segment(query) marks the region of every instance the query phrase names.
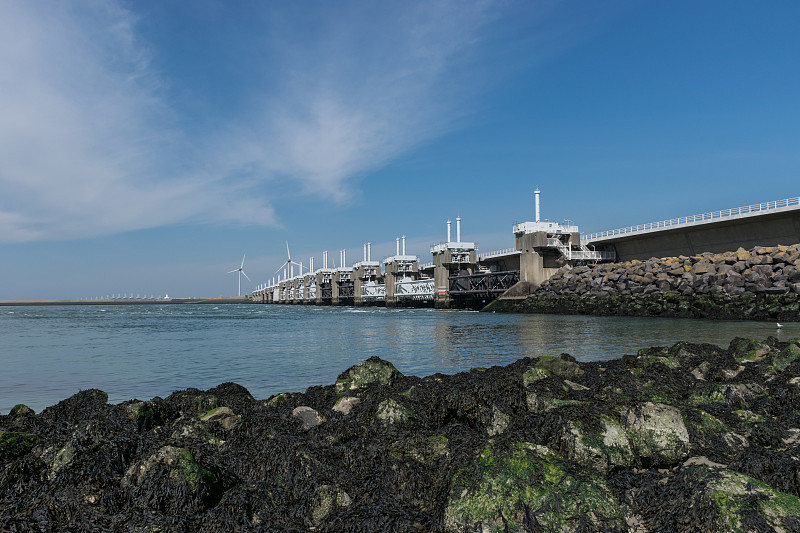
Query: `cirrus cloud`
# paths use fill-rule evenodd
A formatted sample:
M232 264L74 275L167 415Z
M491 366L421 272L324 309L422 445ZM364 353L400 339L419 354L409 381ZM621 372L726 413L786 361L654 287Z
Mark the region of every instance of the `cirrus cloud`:
M317 16L308 17L285 6L263 7L264 37L252 37L252 55L231 58L249 74L216 82L242 101L242 113L217 117L218 128L199 127L185 106L175 105L180 86L191 82L165 68L159 59L172 54L168 43L146 41L140 29L144 15L135 13L136 4L90 1L82 2L0 2L0 230L0 242L70 239L187 222L228 222L269 226L279 224L273 204L285 195L312 194L347 203L359 179L403 153L448 131L467 112L465 104L483 83L478 72L470 69L470 59L480 43L482 29L495 17L499 3L407 3L390 6L354 2L330 6L319 3ZM204 99L203 88L193 88L196 99Z

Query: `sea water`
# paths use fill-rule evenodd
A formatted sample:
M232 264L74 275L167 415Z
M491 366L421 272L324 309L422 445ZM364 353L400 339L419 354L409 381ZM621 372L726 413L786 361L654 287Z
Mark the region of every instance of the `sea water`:
M784 340L800 335L800 323L790 323L777 330L775 322L735 322L680 319L501 314L449 310L365 308L233 304L205 305L107 305L0 307L0 413L5 414L16 404L23 403L38 411L84 389L97 388L106 391L112 404L135 398L143 400L191 387L206 389L230 380L244 386L259 400L281 392L301 391L310 386L333 384L340 373L372 355L391 361L403 374L424 376L439 372L454 373L476 367L508 364L522 357L568 353L582 361L609 360L649 346L668 346L682 340L711 343L726 347L735 336L765 338L772 335Z

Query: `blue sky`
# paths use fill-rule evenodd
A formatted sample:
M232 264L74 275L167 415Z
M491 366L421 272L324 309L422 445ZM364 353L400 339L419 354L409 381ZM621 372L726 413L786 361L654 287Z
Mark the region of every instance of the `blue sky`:
M286 239L296 260L321 262L321 251L347 249L350 262L360 259L364 242L372 241L374 258L393 254L395 236L408 235L408 251L429 260L429 244L445 238L445 220L463 217L463 239L477 241L483 252L513 246L512 223L533 218L533 189L542 189L542 218L572 221L589 232L800 195L800 45L797 38L800 3L571 1L414 2L28 1L0 2L0 299L80 298L122 293L212 296L236 294L236 276L230 273L247 253L245 291L270 278L284 260Z

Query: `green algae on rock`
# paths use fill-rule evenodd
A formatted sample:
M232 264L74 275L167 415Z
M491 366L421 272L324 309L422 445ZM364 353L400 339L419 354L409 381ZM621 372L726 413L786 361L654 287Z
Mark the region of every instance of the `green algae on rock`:
M390 398L381 402L378 406L376 414L376 418L390 425L397 424L405 424L410 422L416 418L416 413L411 409L404 406L395 399Z
M40 440L38 436L23 432L9 431L0 431L0 464L4 462L16 459L28 453Z
M338 395L343 395L351 391L361 389L370 384L375 383L381 385L390 385L403 375L392 364L374 356L370 358L342 373L337 379L335 387Z
M477 530L487 532L546 530L551 531L575 531L581 523L597 531L623 531L623 515L610 490L602 478L590 475L577 476L570 473L568 464L556 453L546 447L530 443L512 443L507 451L488 445L482 450L474 467L460 470L454 477L445 514L445 531Z
M795 341L766 340L733 339L727 348L682 342L669 347L644 348L621 359L583 363L567 355L520 359L506 366L424 378L400 375L390 363L374 358L343 372L337 383L257 401L243 388L230 382L206 391L187 389L162 398L108 405L103 391L83 391L35 415L0 415L2 442L26 442L0 461L0 530L259 531L553 531L564 532L609 531L654 532L800 531L796 504L800 492L800 359L793 359ZM306 428L301 415L316 424Z

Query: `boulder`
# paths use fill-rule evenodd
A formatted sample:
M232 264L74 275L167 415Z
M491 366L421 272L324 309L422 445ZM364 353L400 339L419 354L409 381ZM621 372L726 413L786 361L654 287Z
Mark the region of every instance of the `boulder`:
M201 415L199 420L206 422L215 422L220 424L224 428L229 430L234 428L240 421L241 417L236 415L230 407L218 407L220 408L213 409Z
M28 453L41 440L38 436L24 432L8 431L0 431L0 464L14 460Z
M22 417L33 416L35 415L35 411L27 406L23 404L17 404L10 410L9 415L11 417Z
M564 532L584 530L599 531L623 530L624 519L621 509L604 479L594 476L577 477L570 473L564 460L556 453L546 447L519 441L504 449L487 444L473 466L457 471L450 485L450 494L444 516L444 531L453 533L467 531L495 532L532 530L531 517L535 517L539 530Z
M297 406L292 412L292 417L299 419L302 423L303 430L308 430L319 425L325 421L325 418L320 415L317 411L310 407L306 406Z
M414 411L404 406L396 400L389 398L389 399L382 401L378 406L376 417L384 423L388 425L401 424L405 424L415 419L416 415Z
M219 480L215 474L198 463L195 457L188 448L167 445L160 448L152 455L131 465L122 477L121 486L130 492L132 504L137 507L165 512L182 513L185 508L209 508L219 499L220 491Z
M681 414L680 410L672 406L650 402L646 403L624 410L622 414L623 420L631 447L642 465L647 467L654 466L670 467L682 463L688 456L690 445L689 435Z
M717 519L713 529L717 531L745 531L750 530L791 531L800 524L800 498L776 491L760 481L742 474L716 466L688 466L695 469L694 476L702 477L706 483L698 485L698 489L703 490L709 502L713 502L717 509ZM760 523L761 527L753 529L745 526L745 521Z
M316 526L321 526L331 514L339 509L348 507L352 504L352 500L347 492L335 486L327 484L323 484L318 487L312 504L311 513L311 522Z
M561 378L572 379L582 376L584 372L574 358L567 354L562 354L556 357L552 356L542 356L538 357L532 368L548 371L552 374Z
M359 404L361 400L357 397L341 397L331 409L344 415L348 415L351 411L353 407Z
M495 406L493 407L492 418L489 426L487 429L487 434L491 437L501 434L509 427L511 420L509 416Z
M341 396L349 392L361 389L370 384L390 385L403 375L389 362L374 356L352 367L338 376L335 386L337 394Z
M773 363L775 370L782 372L791 364L800 358L800 345L796 343L790 343L789 345L773 357Z
M602 420L602 429L598 431L593 429L584 429L577 422L571 421L567 422L559 438L560 449L564 451L564 457L586 468L606 475L613 469L617 467L629 467L635 464L633 452L627 432L618 421L604 416Z

